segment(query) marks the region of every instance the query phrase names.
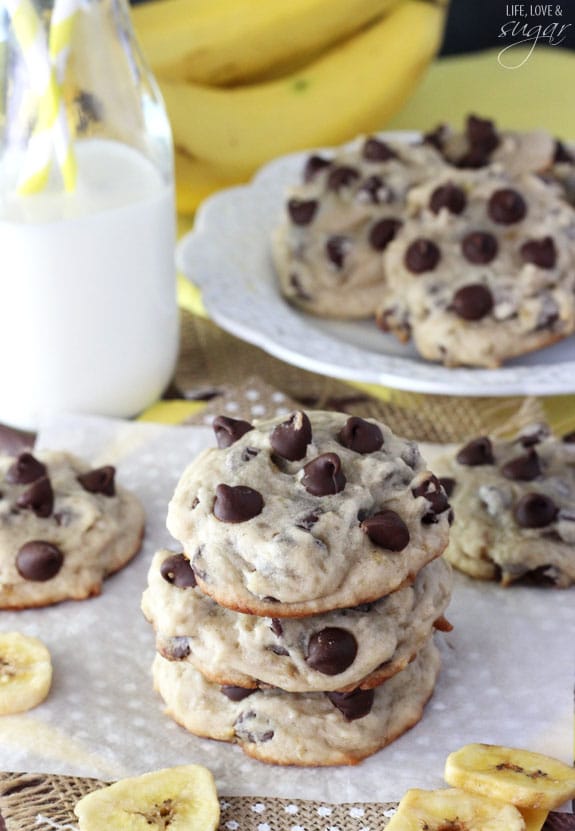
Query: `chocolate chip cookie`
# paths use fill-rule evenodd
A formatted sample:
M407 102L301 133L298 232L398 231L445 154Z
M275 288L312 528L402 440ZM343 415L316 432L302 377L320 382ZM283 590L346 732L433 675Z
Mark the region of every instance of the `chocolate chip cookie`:
M437 459L434 467L454 506L455 518L445 556L457 568L473 577L498 580L504 585L523 579L564 588L575 583L575 433L558 438L551 435L545 425L533 425L512 439L504 441L482 436L472 440L454 453Z
M110 465L93 469L70 454L50 451L34 452L25 451L16 456L0 456L0 608L15 609L47 605L67 599L82 599L100 593L103 578L124 566L139 550L144 528L144 511L136 497L115 483L115 470Z
M425 180L430 170L442 164L441 156L429 145L388 142L373 136L362 138L333 155L315 154L306 160L300 184L291 189L287 197L285 216L274 237L273 254L282 293L291 302L304 310L318 315L339 318L373 317L378 304L379 287L383 279L381 253L395 236L405 217L405 198L410 187Z
M142 603L144 614L156 629L156 649L169 660L189 662L209 680L218 684L250 688L274 686L290 692L343 691L372 688L403 669L429 638L435 623L445 626L443 614L449 601L451 588L451 568L441 557L420 571L414 583L373 603L299 619L259 617L234 612L220 606L199 591L186 556L165 550L156 554L150 568Z
M252 424L217 418L214 426L220 447L205 450L184 472L168 508L167 529L183 546L200 589L222 605L237 611L273 617L300 617L374 601L410 583L426 564L440 555L447 543L450 512L447 498L437 479L427 470L415 443L396 438L385 424L337 413L300 411L283 418Z
M431 696L440 665L439 652L430 640L413 662L375 690L358 690L346 693L288 693L278 690L248 690L236 687L222 687L208 682L189 663L169 661L159 655L155 658L153 669L155 687L165 702L167 713L188 730L197 735L237 743L246 754L263 761L285 765L333 765L354 764L384 747L420 720L426 701Z
M386 276L377 317L379 327L405 341L412 337L421 356L451 366L461 365L495 367L510 358L546 346L575 331L575 211L552 188L530 173L514 179L492 167L474 171L450 171L411 191L408 198L414 214L404 225L382 255Z

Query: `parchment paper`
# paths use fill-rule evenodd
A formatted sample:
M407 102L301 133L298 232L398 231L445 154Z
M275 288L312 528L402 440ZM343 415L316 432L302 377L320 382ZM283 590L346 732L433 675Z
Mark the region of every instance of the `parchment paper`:
M46 702L27 714L0 718L0 766L5 770L38 771L113 779L169 765L198 762L212 769L222 794L314 799L335 802L388 801L399 799L408 787L441 787L444 759L451 750L473 740L527 747L572 762L575 617L575 591L516 587L505 589L456 575L454 593L448 616L454 626L453 633L436 636L443 656L443 672L421 722L395 743L354 768L297 769L267 766L244 756L238 747L192 737L163 714L161 702L152 690L150 668L153 655L153 634L138 608L153 551L171 542L165 527L166 508L180 473L198 451L214 442L211 429L130 423L87 417L61 417L42 427L38 446L69 449L95 464L115 463L119 482L139 493L149 517L143 550L129 566L105 582L102 596L81 602L68 602L44 609L0 613L2 629L22 631L42 638L53 654L54 685Z

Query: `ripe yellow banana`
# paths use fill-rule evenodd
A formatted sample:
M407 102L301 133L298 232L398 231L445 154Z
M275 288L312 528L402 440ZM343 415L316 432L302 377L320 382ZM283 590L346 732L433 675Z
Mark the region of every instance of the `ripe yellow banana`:
M298 60L308 60L313 54L350 35L393 7L400 0L258 0L157 0L133 8L132 17L141 46L157 77L175 80L187 80L209 85L218 85L251 81L272 70L276 72Z
M46 697L50 689L52 677L52 667L50 654L46 646L38 639L15 632L0 633L0 715L12 714L26 711L40 704Z
M222 177L232 180L249 176L263 163L279 155L295 150L343 142L362 132L368 132L383 128L389 119L403 104L438 49L441 41L445 12L445 6L421 0L405 0L384 18L330 50L298 72L270 82L226 89L166 81L160 83L171 121L176 144L192 157L212 165Z
M219 805L213 776L208 769L200 765L188 765L168 768L121 780L109 786L92 792L78 801L74 810L79 820L79 831L150 831L168 828L172 831L216 831L219 819Z
M179 214L193 214L203 199L215 191L235 184L238 180L225 179L210 165L189 157L186 153L176 149L175 158L176 206Z

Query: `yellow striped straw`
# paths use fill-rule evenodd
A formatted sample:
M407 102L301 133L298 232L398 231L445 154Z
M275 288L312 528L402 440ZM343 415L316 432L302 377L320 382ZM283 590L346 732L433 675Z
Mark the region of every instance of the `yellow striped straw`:
M68 0L56 1L52 14L55 25L53 34L51 24L49 42L32 0L4 0L11 19L16 39L27 67L34 91L39 100L38 118L28 144L18 192L25 194L38 193L47 186L55 153L66 191L74 190L76 182L76 163L71 138L69 132L61 86L62 79L69 47L74 15L77 10L76 0L72 3Z

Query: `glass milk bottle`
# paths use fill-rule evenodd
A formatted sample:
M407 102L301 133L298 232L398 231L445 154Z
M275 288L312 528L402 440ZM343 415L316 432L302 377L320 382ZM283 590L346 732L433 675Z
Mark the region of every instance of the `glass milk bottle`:
M125 0L57 0L43 4L38 0L0 0L0 74L1 80L0 173L0 422L34 430L44 414L62 411L83 412L122 417L134 416L158 397L169 382L177 356L179 319L175 291L175 219L171 133L161 97L136 44Z

